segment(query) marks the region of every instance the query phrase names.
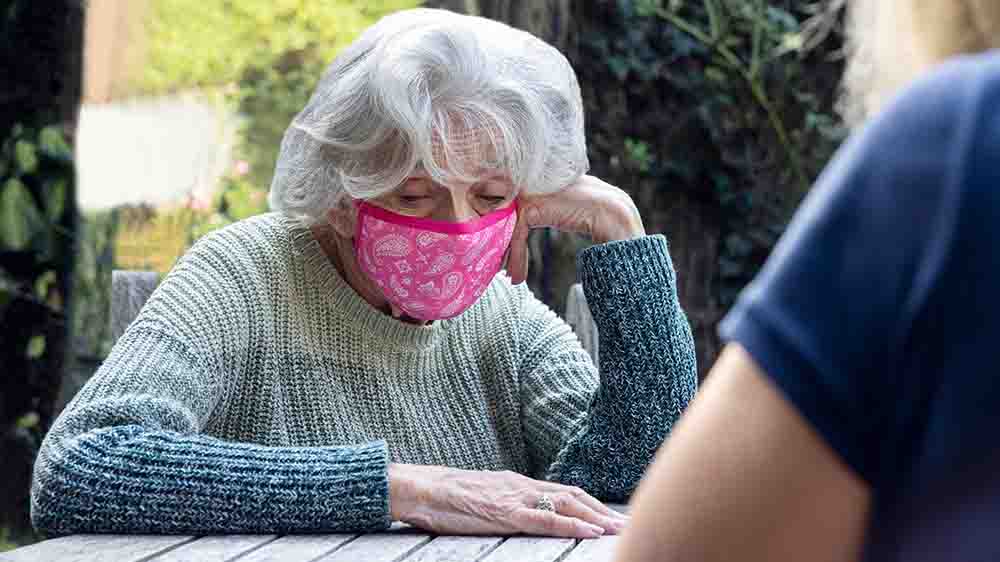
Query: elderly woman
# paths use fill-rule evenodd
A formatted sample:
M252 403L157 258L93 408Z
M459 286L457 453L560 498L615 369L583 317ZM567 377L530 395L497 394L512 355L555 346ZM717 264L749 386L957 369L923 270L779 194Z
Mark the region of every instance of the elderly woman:
M531 36L490 20L417 9L385 17L338 56L284 137L270 200L277 212L256 217L203 237L172 270L96 374L55 422L38 455L32 492L32 518L37 528L54 533L95 532L209 533L379 530L398 519L440 533L524 533L582 537L618 532L625 519L598 501L625 500L696 388L692 335L678 303L666 240L645 234L635 206L623 192L584 173L587 169L581 100L574 73L558 51ZM525 288L527 230L545 225L587 234L597 243L580 255L580 274L601 335L601 375L568 326ZM513 279L498 273L506 258Z
M721 326L729 344L635 498L634 525L623 540L620 560L782 561L903 560L1000 560L1000 441L1000 385L997 380L1000 333L1000 111L1000 50L1000 12L1000 2L987 0L856 0L850 6L854 52L847 77L847 105L852 116L864 116L886 107L844 146L810 195L757 280L747 290ZM890 102L897 89L919 74L926 74Z

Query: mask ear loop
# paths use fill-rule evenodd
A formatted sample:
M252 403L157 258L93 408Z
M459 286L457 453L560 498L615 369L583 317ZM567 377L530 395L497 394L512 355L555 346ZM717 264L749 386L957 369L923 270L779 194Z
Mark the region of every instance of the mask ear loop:
M356 212L355 229L353 245L356 255L360 255L360 243L364 216L362 204L363 199L357 199L352 197L351 202Z
M521 191L513 199L511 205L514 208L513 213L516 217L515 222L514 233L509 241L508 241L501 264L501 270L508 271L509 260L514 238L517 232L517 226L521 219L520 206L520 201Z

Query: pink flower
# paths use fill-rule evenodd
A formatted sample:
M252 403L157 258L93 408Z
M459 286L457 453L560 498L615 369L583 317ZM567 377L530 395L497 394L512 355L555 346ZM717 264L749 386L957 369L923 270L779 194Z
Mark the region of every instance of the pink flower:
M204 211L209 209L212 204L210 197L202 194L192 193L188 195L187 202L187 207L192 210L199 211Z
M250 165L247 161L243 160L237 160L234 165L234 173L236 177L240 177L246 175L250 170Z

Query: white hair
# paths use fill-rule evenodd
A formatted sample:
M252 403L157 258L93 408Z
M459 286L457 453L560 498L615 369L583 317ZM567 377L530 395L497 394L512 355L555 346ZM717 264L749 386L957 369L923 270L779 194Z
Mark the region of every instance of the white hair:
M374 198L397 187L419 167L441 184L475 182L485 171L506 173L516 187L530 193L551 193L577 180L588 168L580 91L575 74L564 55L538 38L493 20L440 10L414 8L382 18L336 57L324 74L306 107L296 116L284 135L269 198L271 207L310 224L318 223L345 193L356 198Z

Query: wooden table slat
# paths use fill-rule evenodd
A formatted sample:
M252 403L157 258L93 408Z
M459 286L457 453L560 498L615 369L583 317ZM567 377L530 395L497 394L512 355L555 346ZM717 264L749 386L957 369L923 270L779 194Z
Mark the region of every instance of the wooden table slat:
M239 562L310 562L333 552L358 536L353 534L329 534L325 535L288 535L268 544L244 557L239 558Z
M431 541L432 537L428 534L405 532L403 533L386 533L363 535L327 556L322 557L316 562L355 562L359 561L372 562L398 562L423 545Z
M217 535L204 537L151 559L155 562L227 562L255 549L259 548L277 539L277 535Z
M613 560L620 536L607 536L596 539L583 540L577 546L562 562L612 562Z
M479 560L490 552L503 542L503 537L444 536L434 538L434 539L409 556L405 558L404 562L473 562Z
M49 561L70 562L101 562L112 560L119 562L136 562L148 560L152 556L165 552L196 540L194 536L162 535L100 535L80 534L45 541L0 554L0 561L7 562Z
M567 539L532 537L514 537L507 540L485 558L482 558L483 562L554 562L558 560L568 551L574 547L577 542L573 539Z
M533 537L515 537L505 541L500 537L434 537L398 522L388 532L357 537L353 534L293 535L279 538L275 535L239 535L203 537L159 535L77 535L54 539L0 554L0 562L17 562L43 560L79 562L113 560L127 562L194 560L210 560L227 561L237 558L242 562L313 560L343 561L357 559L391 562L426 562L460 560L550 562L565 557L565 562L598 562L611 560L618 540L616 536L581 542L577 547L574 540ZM614 509L627 513L626 505L609 505Z

